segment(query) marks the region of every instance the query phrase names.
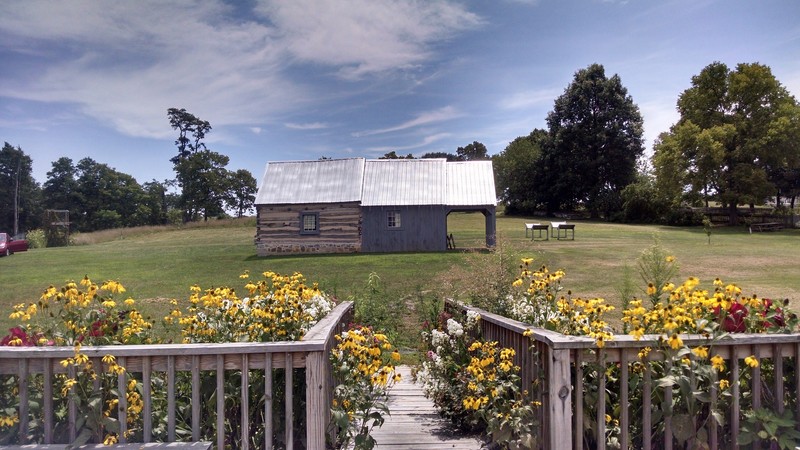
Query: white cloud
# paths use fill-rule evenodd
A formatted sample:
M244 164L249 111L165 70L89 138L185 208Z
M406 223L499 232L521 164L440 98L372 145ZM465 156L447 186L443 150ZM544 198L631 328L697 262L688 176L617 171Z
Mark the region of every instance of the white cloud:
M380 129L370 130L353 133L353 137L362 137L393 132L400 131L415 127L450 120L464 115L452 106L447 106L436 110L421 113L415 118L397 125Z
M369 148L368 151L372 153L384 153L392 151L402 151L418 149L424 147L451 136L451 133L438 133L438 134L427 136L420 142L415 143L403 146L386 146Z
M250 130L253 133L257 135L260 135L262 131L262 128L260 127L251 127Z
M257 9L275 24L289 51L300 60L339 67L339 76L349 79L356 79L369 74L411 68L431 58L430 45L451 37L455 32L482 24L481 19L458 4L444 1L431 2L412 0L352 0L342 1L294 0L290 1L262 1Z
M500 102L500 107L504 109L523 109L545 105L552 105L553 101L562 93L557 89L541 89L537 90L531 90L514 93Z
M325 129L329 127L329 125L325 123L319 122L314 122L312 123L286 123L283 125L287 128L297 130L312 130Z
M349 77L405 68L423 63L432 56L430 45L480 21L458 4L405 1L400 2L355 0L348 5L337 2L263 2L255 9L268 17L245 16L222 1L163 2L159 1L109 2L82 0L63 2L28 0L0 2L0 53L22 55L37 68L34 76L13 79L0 74L0 96L39 102L75 105L77 110L130 136L164 138L172 135L165 115L168 107L182 107L217 126L276 122L287 114L319 105L325 86L302 84L286 70L299 62L327 65Z

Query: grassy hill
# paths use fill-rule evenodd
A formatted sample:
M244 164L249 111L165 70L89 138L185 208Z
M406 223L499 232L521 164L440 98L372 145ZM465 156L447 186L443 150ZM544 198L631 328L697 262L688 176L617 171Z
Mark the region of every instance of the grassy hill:
M437 291L444 295L479 285L488 285L498 280L498 273L511 270L520 256L535 257L536 263L566 270L567 276L563 284L576 295L587 297L604 297L613 303L619 303L616 292L627 269L637 287L643 286L635 270L638 256L659 237L663 247L676 257L681 268L680 279L695 275L708 284L716 277L736 283L747 293L766 297L800 299L800 280L797 259L800 248L800 230L749 234L745 228L714 228L710 245L703 228L682 228L642 225L627 225L585 221L576 222L575 241L533 241L525 237L524 222L545 221L501 216L497 222L499 249L494 252L455 251L438 253L316 255L257 257L253 241L255 230L253 220L213 222L203 226L114 230L80 236L79 240L88 244L62 248L35 249L0 260L0 325L4 330L9 322L7 313L13 304L37 300L42 290L52 284L58 286L87 275L97 282L113 278L126 286L129 295L146 305L141 308L157 317L167 310L167 299L187 299L190 285L198 284L203 288L222 285L243 286L238 277L245 269L255 274L268 270L284 273L300 272L331 294L344 298L362 291L370 273L377 273L383 282L385 295L398 301L422 292ZM483 215L455 213L449 217L448 230L454 234L458 248L481 246L483 241Z

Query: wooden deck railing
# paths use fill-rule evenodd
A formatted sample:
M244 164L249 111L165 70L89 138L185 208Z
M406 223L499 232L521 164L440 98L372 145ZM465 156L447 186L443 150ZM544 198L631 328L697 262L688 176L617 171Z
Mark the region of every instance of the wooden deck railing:
M265 449L273 448L273 369L281 369L285 378L285 448L293 449L298 431L290 418L295 417L293 409L297 399L293 398L293 377L305 371L305 448L317 450L325 448L333 385L328 354L335 342L333 337L343 330L352 317L352 302L346 302L339 305L307 333L301 341L287 342L250 343L84 346L81 350L96 367L103 366L102 357L113 354L118 365L142 384L143 393L142 430L143 442L150 442L153 438L153 389L166 389L167 442L176 441L176 397L191 396L191 436L181 436L182 440L213 440L219 450L233 442L227 434L239 433L239 447L248 450L252 433L250 419L250 400L249 379L255 372L264 377L264 409L263 432ZM27 444L31 420L42 422L41 444L67 443L55 442L54 431L57 419L54 415L54 378L60 373L75 375L61 365L61 360L75 356L73 347L0 347L0 376L16 377L18 393L18 444ZM216 421L213 431L213 439L208 439L208 430L201 431L201 374L215 377L216 392L225 392L225 379L239 376L241 388L237 401L240 405L241 425L239 430L226 430L226 399L224 395L216 395ZM119 443L126 443L127 395L118 395ZM68 438L70 442L76 440L78 411L71 397L68 401ZM184 372L191 380L191 392L177 392L176 374ZM41 416L33 417L28 404L35 394L42 399ZM125 393L128 380L125 374L118 376L116 392ZM164 385L153 383L154 373L163 373ZM43 387L41 393L31 392L34 385Z
M606 415L612 413L606 402L606 395L597 395L596 404L587 405L583 396L589 387L595 392L607 393L617 399L619 406L620 448L673 449L673 429L681 425L672 423L672 416L666 412L657 422L653 416L655 407L642 407L641 417L632 417L629 400L633 394L641 396L641 404L648 406L658 397L671 404L673 387L665 388L653 380L649 362L664 358L662 353L653 350L643 361L637 355L644 347L659 348L658 336L645 336L638 341L627 335L616 336L598 352L594 340L586 337L567 336L541 329L534 329L523 323L476 308L448 302L445 308L452 312L475 311L481 315L480 326L481 338L498 342L501 346L515 349L521 370L522 386L533 386L540 380L541 386L532 390L542 404L542 415L538 418L543 434L543 448L554 450L579 450L587 448L585 430L592 429L596 438L590 448L605 449ZM746 401L748 409L769 408L780 415L788 405L793 406L794 417L800 417L800 401L795 397L800 387L800 334L732 334L728 338L713 341L713 354L723 356L732 376L730 380L731 410L726 420L726 430L720 429L713 420L709 422L708 441L710 449L737 448L736 439L741 429L743 398L737 375L747 367L751 372L750 394ZM644 370L641 383L631 384L630 363L642 361ZM683 342L690 347L709 345L709 340L700 336L681 335ZM741 360L752 355L762 363L759 367L749 368ZM710 391L710 405L716 405L720 394L713 387ZM591 365L600 366L593 377L587 377L583 370ZM583 411L589 406L596 409L596 416L588 419ZM634 445L631 429L635 426L640 432L639 441ZM765 361L771 361L768 375L761 368ZM605 369L610 369L616 379L608 381ZM534 330L530 338L522 335L528 328ZM726 443L722 444L724 430Z

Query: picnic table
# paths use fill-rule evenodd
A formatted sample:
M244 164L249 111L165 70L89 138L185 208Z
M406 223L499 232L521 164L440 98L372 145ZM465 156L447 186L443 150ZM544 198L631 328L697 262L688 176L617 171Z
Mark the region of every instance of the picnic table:
M750 225L750 233L754 232L775 231L780 230L784 228L784 224L777 222L766 222L762 223L754 223Z
M553 221L552 220L551 225L550 237L557 237L558 231L560 226L565 225L568 223L565 221Z
M558 226L557 231L557 239L559 240L564 239L568 239L568 231L571 232L571 237L569 239L574 240L574 236L575 224L569 224L563 223ZM562 235L562 230L563 232L563 238Z
M534 240L538 237L540 239L549 240L549 227L547 224L533 223L525 223L526 231L526 238L530 235L531 239Z

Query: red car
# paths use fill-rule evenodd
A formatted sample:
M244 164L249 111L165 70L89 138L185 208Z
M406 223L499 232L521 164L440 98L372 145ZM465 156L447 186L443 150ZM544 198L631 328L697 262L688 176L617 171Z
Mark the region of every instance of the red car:
M0 233L0 256L8 256L16 252L20 252L28 250L28 244L27 240L23 239L16 239L12 238L9 234L5 233Z

